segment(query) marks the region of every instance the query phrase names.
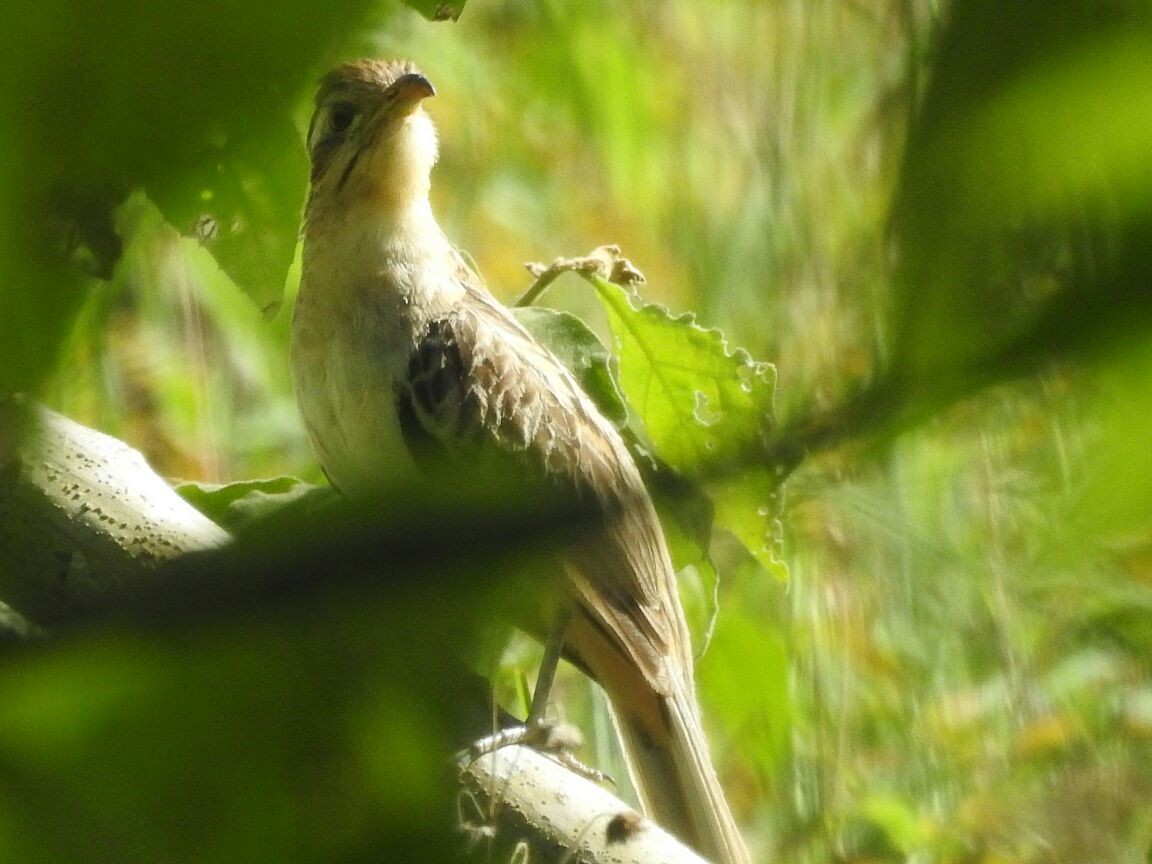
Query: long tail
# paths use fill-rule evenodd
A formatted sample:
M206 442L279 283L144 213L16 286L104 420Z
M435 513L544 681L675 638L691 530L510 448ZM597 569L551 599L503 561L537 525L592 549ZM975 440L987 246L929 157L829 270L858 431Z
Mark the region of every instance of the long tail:
M666 721L663 729L654 730L651 718L614 709L614 716L631 776L648 816L716 864L749 864L750 858L716 775L701 725L695 699L685 686L677 686L670 697L653 696L657 709Z
M715 864L749 864L750 859L715 772L696 703L691 642L677 590L675 576L656 513L637 474L638 495L618 512L605 533L578 547L565 570L580 602L567 627L567 655L599 682L609 698L630 774L648 816Z

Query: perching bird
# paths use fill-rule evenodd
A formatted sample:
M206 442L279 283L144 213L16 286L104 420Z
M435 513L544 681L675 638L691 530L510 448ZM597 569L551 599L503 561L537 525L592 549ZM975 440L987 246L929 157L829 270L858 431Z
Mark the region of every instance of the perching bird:
M349 493L419 476L413 453L433 447L468 451L479 441L516 456L518 463L602 507L604 528L597 535L563 550L566 593L572 599L563 652L598 681L609 697L631 774L648 815L707 857L728 864L749 860L711 761L696 700L691 646L667 546L653 505L625 443L559 360L490 295L438 226L429 203L430 174L439 153L435 129L422 104L435 90L411 62L366 60L341 66L322 79L309 132L311 187L305 214L302 278L292 326L291 357L298 402L323 468L335 486Z

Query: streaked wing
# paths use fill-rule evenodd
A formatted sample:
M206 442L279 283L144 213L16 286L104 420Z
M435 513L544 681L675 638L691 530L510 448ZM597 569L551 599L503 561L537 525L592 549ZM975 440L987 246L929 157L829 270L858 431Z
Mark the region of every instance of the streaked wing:
M659 524L638 472L619 434L602 416L565 367L480 286L462 263L458 277L465 291L464 299L428 322L411 355L406 377L397 388L398 411L405 437L416 458L472 459L485 448L513 458L512 463L543 482L559 482L610 513L602 534L569 551L569 572L586 611L626 655L632 656L658 691L663 689L664 657L672 650L687 650L685 637L673 632L667 610L679 607L668 595L675 589Z

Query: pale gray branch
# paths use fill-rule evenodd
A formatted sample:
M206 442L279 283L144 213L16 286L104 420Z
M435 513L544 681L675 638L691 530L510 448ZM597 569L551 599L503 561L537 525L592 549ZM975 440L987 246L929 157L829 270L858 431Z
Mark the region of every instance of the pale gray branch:
M0 597L23 615L44 627L81 617L95 605L145 584L160 564L185 553L219 547L228 541L230 535L188 504L150 468L141 454L122 442L39 406L15 399L0 408L0 424L6 433L0 448Z
M494 859L562 864L707 864L704 860L650 820L642 818L632 808L604 788L580 776L548 756L521 745L511 745L478 756L461 758L461 822L475 844L490 845L496 853Z

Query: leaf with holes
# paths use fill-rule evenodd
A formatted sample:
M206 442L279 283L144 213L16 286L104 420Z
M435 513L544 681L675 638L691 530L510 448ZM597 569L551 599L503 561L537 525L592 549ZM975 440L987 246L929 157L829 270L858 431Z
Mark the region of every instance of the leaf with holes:
M619 359L619 383L642 435L658 459L681 474L700 477L714 503L716 523L740 540L760 563L780 579L787 576L779 557L779 491L773 470L764 460L764 441L771 428L776 369L771 364L755 360L744 350L731 348L721 331L702 328L691 315L674 316L663 306L636 302L628 290L592 276L591 280L607 310Z
M415 10L429 20L434 21L456 21L462 13L466 0L455 0L455 2L439 2L439 0L404 0L404 4Z
M657 456L677 471L693 475L705 468L743 464L761 457L765 433L771 428L776 369L770 364L754 360L746 351L730 348L722 332L699 327L692 315L672 316L665 307L648 303L635 304L630 294L620 286L598 279L592 280L607 310L619 358L619 383Z

